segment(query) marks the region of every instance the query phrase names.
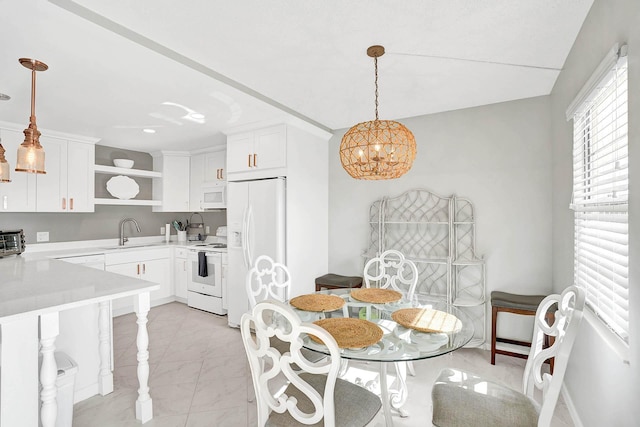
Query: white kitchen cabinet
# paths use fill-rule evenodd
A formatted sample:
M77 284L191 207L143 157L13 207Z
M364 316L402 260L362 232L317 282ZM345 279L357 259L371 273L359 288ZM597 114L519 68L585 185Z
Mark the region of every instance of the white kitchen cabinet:
M205 172L205 153L192 155L190 159L190 177L189 200L189 211L194 212L200 212L204 210L201 208L202 188L202 184L204 180Z
M187 297L188 272L187 265L187 250L183 248L175 248L174 267L174 286L176 299L181 302L186 303Z
M226 182L226 151L219 151L217 152L209 152L205 154L204 182Z
M15 172L15 168L17 157L17 149L24 139L23 133L17 130L0 127L0 142L6 150L5 157L10 166L10 176L11 182L7 183L0 183L0 212L34 212L36 209L36 174L21 172Z
M194 212L202 212L203 192L203 184L207 185L222 184L226 183L226 150L200 152L191 156L190 163L190 178L189 201L189 211Z
M163 151L161 152L152 153L154 170L162 172L162 177L154 179L153 184L153 199L162 201L161 206L153 206L152 210L155 212L186 212L190 211L190 157L189 153L183 152L169 152Z
M95 154L95 148L94 144L71 141L55 138L41 136L40 140L45 150L45 164L46 174L38 174L36 178L36 212L94 212L93 196L94 188L94 175L93 166Z
M278 171L287 167L287 138L285 125L279 125L254 131L230 135L227 140L227 164L228 174L251 172L260 178L282 175Z
M171 281L171 260L169 248L156 248L152 249L144 249L120 250L116 253L109 253L105 254L105 270L111 272L121 274L125 276L137 278L159 284L161 289L151 292L151 301L152 305L162 304L170 301L172 296ZM133 305L132 298L122 298L113 301L112 306L114 315L119 315L133 312Z

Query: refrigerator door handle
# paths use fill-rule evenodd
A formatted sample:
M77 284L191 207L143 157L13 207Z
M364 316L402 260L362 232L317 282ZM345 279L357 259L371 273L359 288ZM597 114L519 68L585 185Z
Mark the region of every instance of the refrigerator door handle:
M247 223L246 230L247 228L246 237L246 250L249 262L248 269L252 268L252 264L253 260L250 235L250 227L253 221L253 214L251 206L249 206L247 212Z
M243 259L247 272L251 267L249 263L248 254L247 255L248 249L248 241L247 237L248 227L248 207L245 207L243 213L242 227L241 234L241 240Z

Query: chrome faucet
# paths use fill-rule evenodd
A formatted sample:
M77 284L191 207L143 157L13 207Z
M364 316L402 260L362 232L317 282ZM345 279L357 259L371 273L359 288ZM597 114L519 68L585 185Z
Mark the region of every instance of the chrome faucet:
M125 223L130 222L134 224L137 231L139 233L141 232L140 228L136 220L132 218L124 218L120 223L120 228L119 245L122 246L128 241L128 238L124 236L124 227Z

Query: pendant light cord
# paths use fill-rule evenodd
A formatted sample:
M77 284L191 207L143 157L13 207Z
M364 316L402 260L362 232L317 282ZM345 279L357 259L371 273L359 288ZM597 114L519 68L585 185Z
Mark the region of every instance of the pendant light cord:
M378 104L379 106L378 99L378 57L376 57L378 56L374 57L375 78L375 120L377 121L379 120L378 111Z

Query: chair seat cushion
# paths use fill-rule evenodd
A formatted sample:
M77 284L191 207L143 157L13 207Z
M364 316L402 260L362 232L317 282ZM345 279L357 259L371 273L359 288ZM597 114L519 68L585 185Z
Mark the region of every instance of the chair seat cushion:
M547 296L541 295L520 295L497 291L493 291L491 294L491 305L494 307L499 307L516 309L527 310L535 312L540 303Z
M315 279L315 285L325 285L337 287L352 288L362 284L362 277L354 276L345 276L334 274L327 274L322 276Z
M451 369L444 369L436 380L432 390L433 412L433 424L438 427L465 427L472 426L511 427L515 426L524 427L537 427L539 408L538 404L523 394L496 383L488 381L468 372Z
M381 402L378 396L363 388L341 379L337 379L335 386L334 398L336 427L351 427L366 426L375 416L381 408ZM276 427L285 427L294 426L298 427L302 425L294 419L288 411L281 414L272 411L265 426ZM298 402L298 408L304 412L309 413L313 411L313 407L309 399L294 386L289 384L285 392L288 396L295 397ZM327 376L304 373L299 376L322 395L324 391ZM320 427L324 426L323 419L312 426Z

